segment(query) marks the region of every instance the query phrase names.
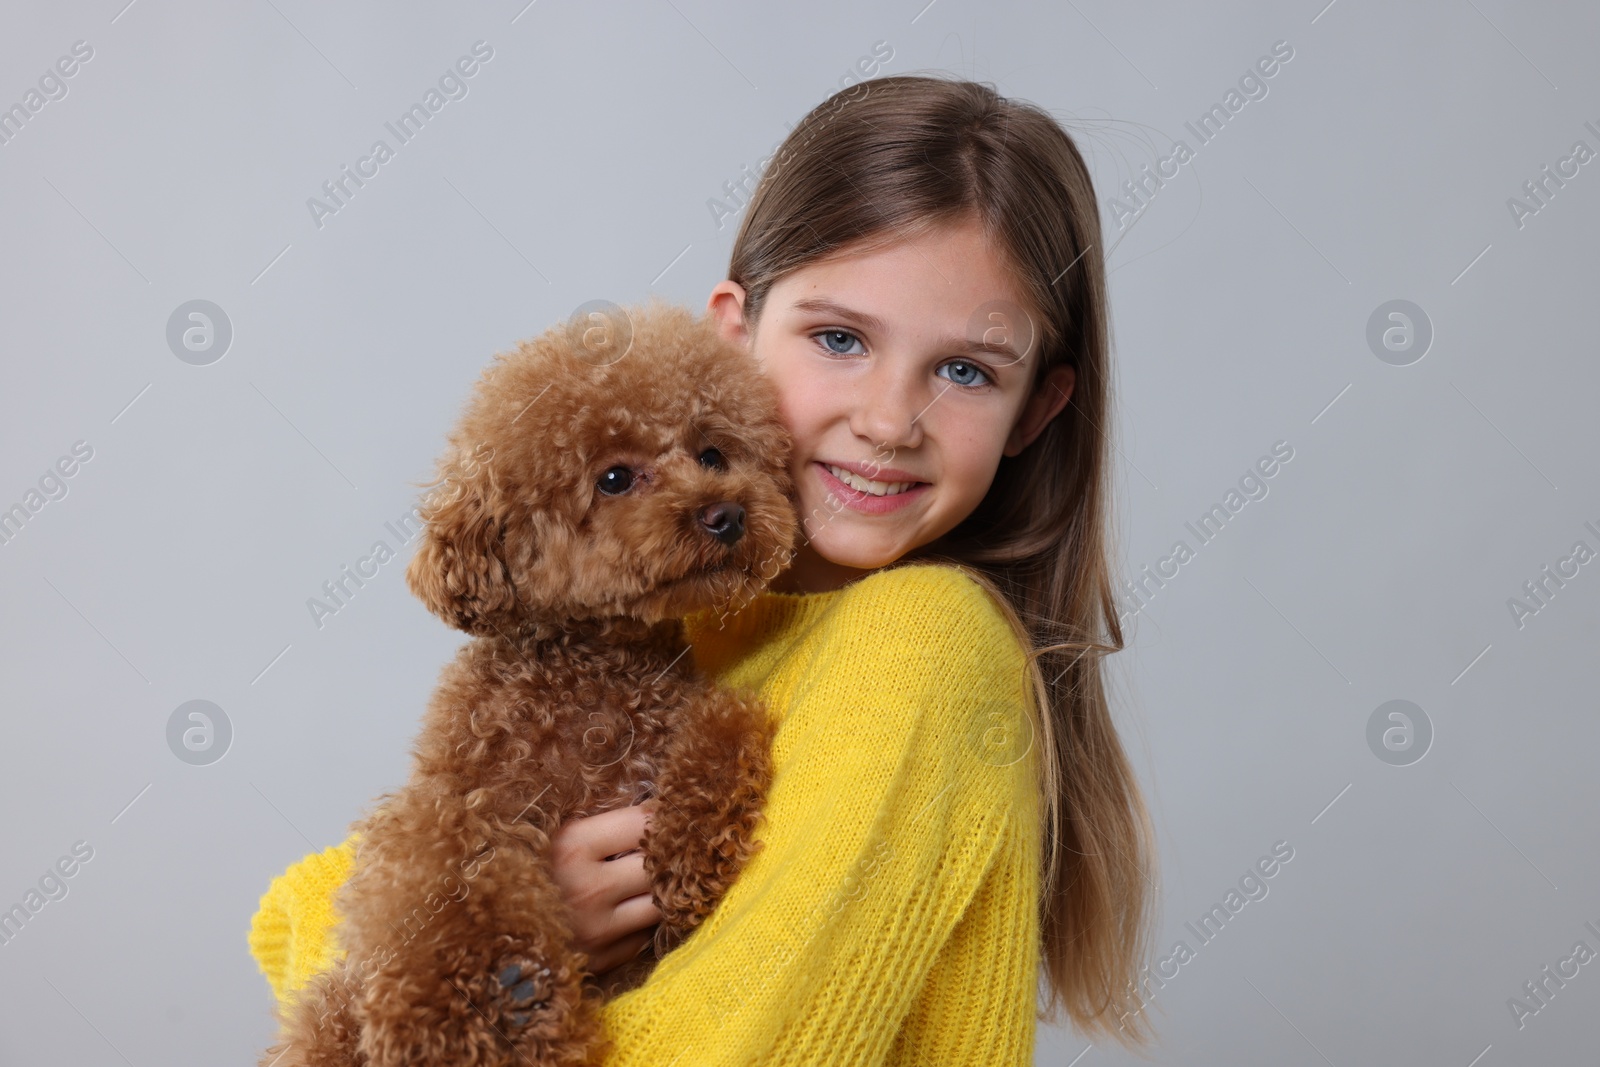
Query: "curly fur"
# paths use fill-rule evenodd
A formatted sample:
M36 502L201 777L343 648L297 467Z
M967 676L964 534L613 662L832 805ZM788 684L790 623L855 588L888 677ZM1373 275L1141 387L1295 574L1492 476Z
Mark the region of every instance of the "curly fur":
M408 585L433 613L474 637L443 670L415 743L411 778L353 826L359 835L353 872L335 897L342 961L311 981L281 1018L280 1039L259 1061L279 1067L599 1064L607 1048L597 1012L604 999L639 983L658 959L707 916L760 843L753 837L770 777L771 724L758 702L715 687L697 673L683 640L681 615L707 608L736 608L788 564L797 531L787 470L790 441L777 416L776 396L750 356L684 309L654 301L611 321L568 321L496 358L478 381L423 505L424 539L406 571ZM587 958L573 948L565 906L550 874L550 836L566 821L650 798L662 798L641 846L662 920L649 954L599 984L586 973ZM714 532L718 503L743 507L743 536ZM633 487L614 496L599 490L601 476L617 465L634 472Z

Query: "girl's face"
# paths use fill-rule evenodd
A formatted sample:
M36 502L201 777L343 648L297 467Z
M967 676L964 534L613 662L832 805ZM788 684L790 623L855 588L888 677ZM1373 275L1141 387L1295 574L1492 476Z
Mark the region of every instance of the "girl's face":
M778 392L781 415L795 442L792 469L803 536L793 564L772 586L778 591L811 592L835 589L945 534L969 515L987 493L1002 456L1018 454L1066 404L1075 381L1071 367L1056 368L1030 391L1039 346L1027 347L1035 322L976 220L942 227L869 252L842 255L795 270L772 286L753 337L745 329L742 286L725 280L714 288L707 306L727 336L751 349Z

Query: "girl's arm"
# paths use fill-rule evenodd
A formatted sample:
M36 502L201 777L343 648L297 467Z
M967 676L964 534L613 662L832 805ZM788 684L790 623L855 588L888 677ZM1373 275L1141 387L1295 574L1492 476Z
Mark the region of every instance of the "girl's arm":
M1001 616L977 584L953 569L925 567L883 572L849 591L788 657L805 665L770 695L786 709L774 747L775 776L759 836L765 842L709 919L660 963L644 984L606 1004L602 1014L614 1044L606 1067L691 1063L713 1067L753 1064L1032 1064L1037 984L1038 795L1022 698L1024 656Z
M553 836L553 875L572 913L574 945L590 957L590 969L599 976L635 958L650 940L661 916L650 895L651 884L638 847L655 800L564 823ZM333 937L335 890L350 877L357 838L354 834L340 844L302 858L273 879L259 903L248 937L249 948L283 1009L312 976L332 965L339 952Z

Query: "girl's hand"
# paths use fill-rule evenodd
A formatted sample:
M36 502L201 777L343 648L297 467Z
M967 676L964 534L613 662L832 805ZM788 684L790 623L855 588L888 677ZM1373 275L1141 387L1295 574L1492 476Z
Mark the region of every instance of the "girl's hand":
M575 947L588 955L590 971L598 977L635 957L653 939L654 927L662 918L651 897L649 876L644 872L640 841L658 800L643 803L564 823L551 838L553 878L570 912Z

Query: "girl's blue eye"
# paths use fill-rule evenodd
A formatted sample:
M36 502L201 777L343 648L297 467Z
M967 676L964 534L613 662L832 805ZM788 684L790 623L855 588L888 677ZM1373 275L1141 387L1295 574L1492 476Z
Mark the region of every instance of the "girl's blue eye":
M840 329L828 329L813 335L814 338L822 338L824 347L829 353L837 355L854 354L847 350L850 343L860 344L859 338L849 331ZM844 349L834 349L831 341L843 341L848 346Z
M960 377L952 377L948 379L956 384L970 387L992 382L992 378L982 370L974 363L966 361L954 361L939 367L940 372L950 368L959 368Z

